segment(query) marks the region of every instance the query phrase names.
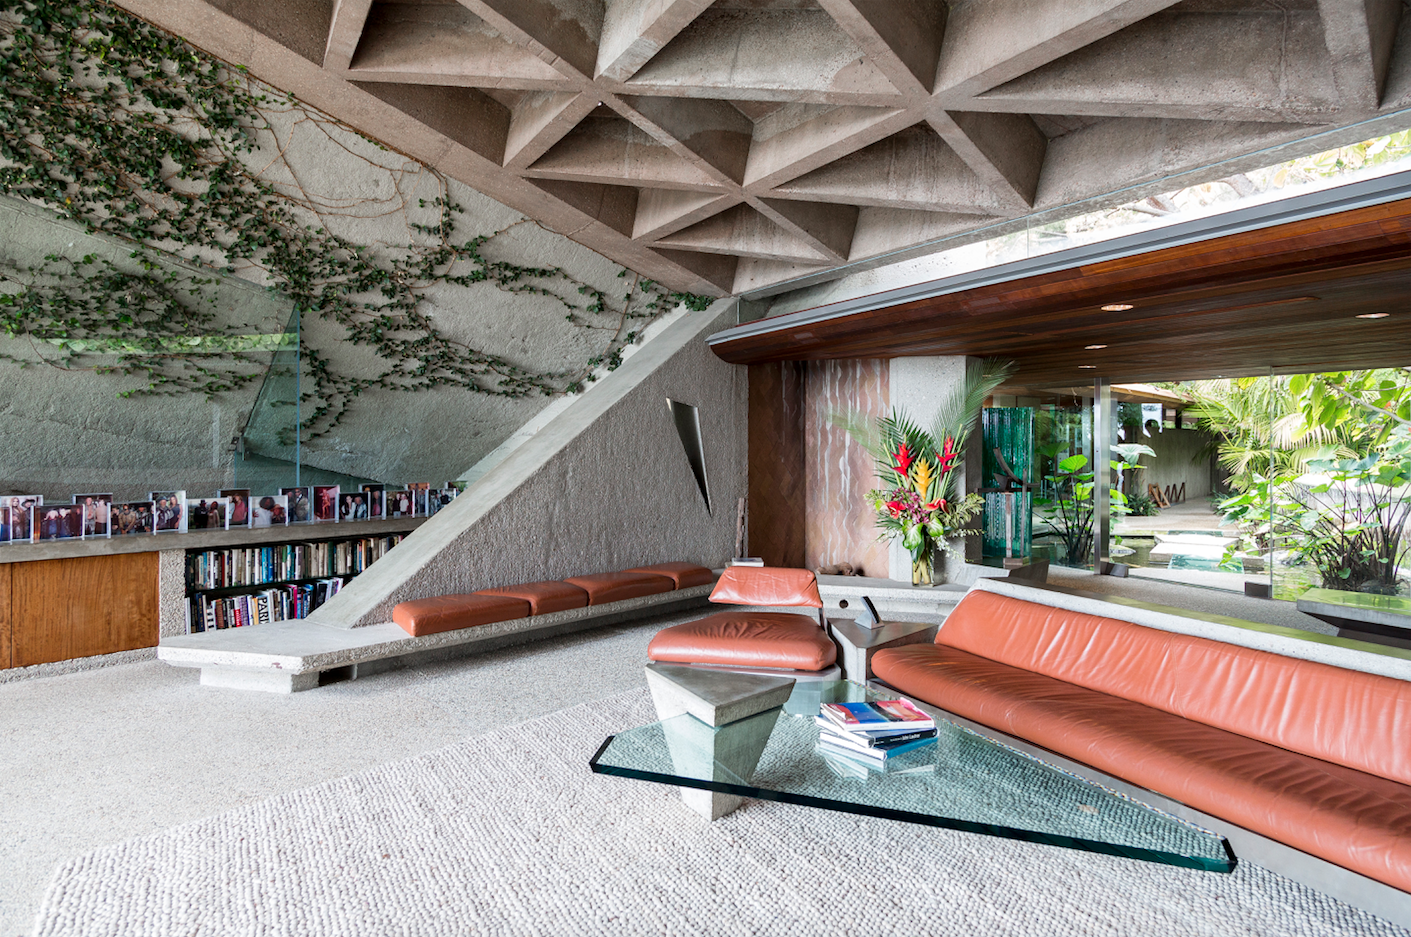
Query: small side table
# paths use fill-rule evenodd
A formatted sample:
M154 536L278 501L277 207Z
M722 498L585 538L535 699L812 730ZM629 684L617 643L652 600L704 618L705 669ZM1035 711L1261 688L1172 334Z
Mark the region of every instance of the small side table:
M934 642L939 624L916 622L882 622L872 628L863 627L848 619L829 619L830 633L838 644L841 654L840 664L847 680L864 683L873 677L871 661L876 652L885 648Z

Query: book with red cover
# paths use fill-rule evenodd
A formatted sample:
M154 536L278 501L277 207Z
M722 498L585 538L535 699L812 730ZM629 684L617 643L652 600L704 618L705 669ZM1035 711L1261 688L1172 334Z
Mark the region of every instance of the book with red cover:
M831 722L847 732L905 731L934 728L935 721L904 699L893 699L868 702L828 703L821 706L820 713Z

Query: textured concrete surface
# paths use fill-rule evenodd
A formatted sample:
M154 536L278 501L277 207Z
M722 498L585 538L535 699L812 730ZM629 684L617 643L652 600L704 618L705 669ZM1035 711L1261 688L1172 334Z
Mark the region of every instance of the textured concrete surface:
M699 339L734 318L734 304L724 300L703 311L682 313L615 371L589 389L390 554L311 615L311 621L351 628L390 621L392 608L400 601L671 561L687 561L719 569L733 553L736 501L745 492L747 392L747 369L724 364ZM713 513L704 504L667 406L668 398L698 407Z
M0 685L0 937L28 935L44 887L57 863L85 851L443 746L472 735L642 686L647 641L663 626L696 617L692 613L592 631L522 647L394 671L286 697L199 687L189 673L153 661Z
M436 4L309 3L296 7L266 2L123 0L121 5L183 36L635 270L678 288L724 296L800 277L827 280L839 265L889 264L934 238L992 227L1022 231L1029 216L1126 202L1169 189L1175 176L1189 186L1277 160L1375 136L1367 126L1311 145L1311 135L1393 115L1411 101L1411 39L1402 0L1345 0L1273 5L1140 0L926 2L711 3L695 0L540 5L479 0Z

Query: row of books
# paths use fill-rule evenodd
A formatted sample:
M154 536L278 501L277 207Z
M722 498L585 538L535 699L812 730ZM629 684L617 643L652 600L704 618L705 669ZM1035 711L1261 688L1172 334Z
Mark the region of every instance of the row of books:
M0 497L0 544L187 532L195 530L223 530L280 526L298 524L432 516L451 502L465 487L465 482L453 481L436 490L428 483L409 483L401 489L381 484L366 484L356 491L343 491L339 485L280 488L278 493L252 497L250 489L220 489L215 497L190 498L185 490L151 491L147 500L115 502L111 493L74 494L71 504L46 504L42 495L9 495Z
M933 719L904 699L824 704L815 720L821 732L816 748L819 754L851 764L855 771L860 766L873 771L884 771L891 759L934 743L937 736L937 728Z
M338 592L344 584L344 579L336 577L314 583L285 585L256 593L217 598L199 594L187 600L187 633L194 633L304 618Z
M187 590L228 588L284 581L355 575L361 572L403 540L405 535L399 533L378 537L368 537L340 541L287 543L259 547L222 549L187 553Z

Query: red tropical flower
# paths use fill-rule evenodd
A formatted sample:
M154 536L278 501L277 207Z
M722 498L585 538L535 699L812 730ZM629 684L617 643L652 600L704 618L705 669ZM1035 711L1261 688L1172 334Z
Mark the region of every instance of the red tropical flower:
M903 442L899 447L895 457L898 463L893 468L900 476L905 477L908 475L910 466L915 462L915 457L911 454L907 445Z
M937 453L938 464L942 475L951 470L953 462L958 455L954 447L954 438L947 436L944 442L943 451Z
M906 506L902 502L893 500L895 501L888 501L885 505L891 516L895 518L899 516L902 510L904 510Z

